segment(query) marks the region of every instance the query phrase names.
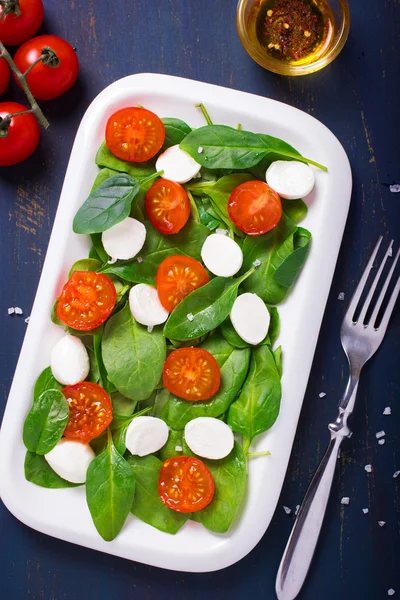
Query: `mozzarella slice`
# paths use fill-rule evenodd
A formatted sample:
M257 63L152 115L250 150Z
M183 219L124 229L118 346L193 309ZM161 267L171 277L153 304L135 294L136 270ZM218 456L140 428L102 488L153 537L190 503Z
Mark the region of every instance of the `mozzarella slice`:
M196 455L210 459L220 459L226 457L231 451L234 445L234 436L230 427L221 420L210 417L200 417L192 420L185 426L184 434L186 442L189 447Z
M102 233L102 242L105 250L112 260L120 259L121 260L127 260L135 257L142 248L146 238L146 229L142 222L128 216L127 218Z
M241 248L234 240L227 236L219 233L215 233L207 237L202 247L201 254L202 259L205 265L214 275L228 277L235 275L241 268L243 261L243 254Z
M129 295L129 303L131 312L136 321L143 325L152 327L163 323L167 320L169 313L162 305L159 299L157 291L155 288L147 284L138 284L131 288Z
M73 385L86 379L89 373L90 366L88 353L82 341L77 337L67 334L56 343L51 352L50 363L52 374L58 382L64 385Z
M85 444L74 440L65 439L61 439L51 451L44 456L51 468L62 478L72 483L80 484L86 482L86 473L90 463L95 457L95 453L89 444Z
M201 165L194 160L188 153L180 149L179 145L176 145L169 148L158 157L156 164L156 171L164 171L162 178L179 183L186 183L197 175L201 169Z
M302 198L308 195L312 190L315 184L315 177L313 169L309 166L299 161L287 161L279 160L273 162L266 171L266 181L269 186L278 193L280 197L287 199L293 199Z
M268 309L265 304L257 294L249 293L245 293L237 297L233 305L230 315L231 322L235 330L242 339L249 344L256 345L263 341L268 332L270 321L270 315Z
M125 443L127 448L132 455L144 456L156 452L164 446L168 439L169 431L167 424L162 419L149 416L138 416L132 420L127 430Z

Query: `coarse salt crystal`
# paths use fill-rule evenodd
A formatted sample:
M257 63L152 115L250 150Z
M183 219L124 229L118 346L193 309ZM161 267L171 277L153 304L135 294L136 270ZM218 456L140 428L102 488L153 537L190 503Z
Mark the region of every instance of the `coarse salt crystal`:
M153 329L153 326L148 326L147 329L148 332L151 333L152 333Z
M283 508L286 514L290 514L291 513L291 509L289 507L285 506L283 506Z
M203 147L199 146L197 151L200 155L203 151Z
M14 307L9 307L7 313L8 311L8 315L14 314L15 312L15 311Z
M296 505L295 513L296 517L300 509L300 505Z
M371 473L372 469L372 465L370 464L366 464L364 468L366 472Z
M350 431L347 437L348 437L349 440L353 435L353 433L354 432Z
M30 319L29 315L26 319L25 317L25 320L24 320L26 324L28 324L30 320Z
M396 471L393 475L393 478L397 478L400 474L400 470Z
M390 192L395 193L399 193L400 191L400 184L393 184L389 186Z
M176 447L175 445L175 451L180 452L184 451L183 450L182 446L177 445Z
M389 597L390 596L393 596L395 594L395 590L392 588L390 588L387 593Z
M137 261L139 264L143 262L143 258L139 256L138 258L137 256Z
M379 439L378 442L379 445L384 445L385 443L385 439Z
M319 392L319 398L323 398L327 395L326 394L325 392L321 392L320 394Z
M343 301L345 298L345 294L342 292L340 292L338 296L338 300Z
M378 525L381 527L384 527L386 524L386 522L384 521L378 521Z
M218 228L215 231L215 233L222 235L228 235L228 231L226 229Z
M22 315L23 313L22 309L20 307L16 307L14 308L15 314Z
M257 259L253 262L253 266L255 267L259 267L261 265L261 261L258 259Z
M391 415L391 409L390 407L386 407L383 412L383 415Z
M384 437L385 435L385 431L382 430L376 433L376 438L379 439Z
M116 263L117 262L117 258L110 258L110 260L106 261L108 262L106 263L111 265Z
M350 501L349 497L343 497L341 500L341 504L345 505L349 505Z
M194 315L191 313L189 313L186 315L188 320L191 321L195 320L194 319Z
M362 511L364 514L368 514L369 510L368 508L363 508Z

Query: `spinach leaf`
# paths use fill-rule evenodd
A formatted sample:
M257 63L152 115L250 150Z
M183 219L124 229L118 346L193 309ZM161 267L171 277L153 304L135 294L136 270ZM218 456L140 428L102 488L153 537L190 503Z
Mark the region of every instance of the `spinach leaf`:
M98 369L99 373L99 384L109 395L111 392L111 388L106 369L104 365L102 354L102 342L104 327L102 326L97 329L93 335L93 348Z
M43 370L36 380L33 393L34 401L37 400L42 393L49 390L57 390L61 391L62 387L54 377L51 370L50 366Z
M189 190L187 189L186 191L189 199L190 205L190 213L191 217L195 222L199 223L201 222L199 213L197 205L195 200L193 196Z
M94 182L92 186L91 191L92 192L100 186L104 181L108 179L112 176L117 174L118 172L119 171L107 168L102 168L99 173L98 173Z
M270 428L274 423L279 413L281 394L281 387L280 378L272 352L268 346L264 345L253 349L249 372L239 397L230 407L228 413L228 423L234 432L243 434L243 447L246 453L248 448L254 437Z
M203 166L213 169L231 169L244 170L255 166L266 156L283 159L292 159L317 166L324 170L328 170L321 165L303 157L291 146L278 138L262 134L257 134L223 125L213 125L202 127L191 132L186 137L180 144L181 149L188 153ZM199 147L203 149L201 153L197 152Z
M23 430L23 440L26 447L29 451L42 455L48 453L57 443L61 438L68 421L69 411L68 401L58 389L50 389L45 391L34 401L30 410L25 420Z
M223 228L224 224L219 217L212 208L211 203L209 198L205 197L194 197L197 207L199 215L200 221L202 224L212 231L218 228Z
M129 426L133 419L139 416L145 415L151 411L153 407L147 407L133 415L126 416L128 415L119 414L114 412L113 415L113 419L110 427L112 434L115 447L119 453L123 456L126 451L126 436L127 430Z
M281 379L282 375L282 347L280 346L275 350L273 351L273 355L278 373Z
M89 196L80 208L76 214L73 221L73 230L75 233L86 234L101 233L122 221L129 216L133 199L140 189L140 183L128 175L124 174L118 174L106 180L93 192Z
M104 167L119 172L126 173L135 179L144 179L155 173L155 168L154 164L150 162L136 163L131 163L117 158L107 147L105 142L103 142L96 155L96 164L100 167Z
M113 412L128 416L133 414L137 404L137 401L128 398L124 396L119 392L114 392L111 397L113 408Z
M163 418L164 420L164 413L165 413L170 393L164 387L156 392L156 395L153 407L153 416Z
M158 491L158 481L161 465L161 461L153 455L143 457L131 456L127 460L133 468L137 482L134 502L131 509L134 515L144 522L166 533L174 534L178 532L190 516L190 513L180 513L173 510L164 505L159 496Z
M206 195L210 198L212 206L222 221L239 237L245 237L245 233L238 228L231 220L228 213L228 200L234 189L243 183L251 180L252 178L249 174L243 173L236 173L222 177L215 182L209 183L198 183L188 184L187 188L194 193L200 195Z
M178 430L170 429L169 436L167 441L165 445L161 448L160 453L160 457L163 462L168 459L176 456L182 454L184 433L183 430ZM176 447L181 448L181 450L176 450Z
M240 349L232 347L221 335L215 334L206 340L201 347L209 351L215 358L220 368L221 374L221 382L219 390L209 401L189 402L169 394L168 404L161 415L172 429L183 429L188 422L194 418L203 416L218 417L224 413L235 399L245 380L249 365L251 353L249 349Z
M121 311L110 317L105 326L102 342L102 356L109 379L123 395L134 400L144 400L149 396L159 383L166 355L166 341L161 331L156 328L150 334L147 328L137 323L133 318L128 304Z
M95 259L89 258L84 258L86 259L81 259L75 262L72 266L67 277L70 278L72 274L76 271L83 271L96 272L101 268L102 264L101 262Z
M213 460L201 459L210 470L213 476L215 484L215 491L213 499L209 505L197 513L197 521L201 523L209 530L216 533L226 533L234 520L244 496L246 490L247 474L246 460L242 449L236 441L234 447L230 454L222 460Z
M237 296L239 285L249 277L254 272L254 268L238 278L216 277L203 286L197 289L187 296L172 312L164 328L164 335L168 338L181 341L190 340L201 336L217 327L228 317ZM188 315L192 315L193 319L189 320Z
M33 453L28 450L25 457L24 466L25 478L30 482L42 487L51 489L62 488L75 487L80 484L74 484L63 479L57 474L53 470L47 462L44 456Z
M89 258L95 258L104 264L107 263L109 257L103 246L102 241L101 233L95 233L91 234L92 248L89 254Z
M307 215L308 210L307 206L302 199L288 200L281 198L282 208L285 213L291 220L297 224Z
M273 346L278 336L280 328L280 319L278 311L276 307L268 307L270 314L270 318L271 318L268 332L269 340L271 347Z
M297 226L283 213L280 221L276 227L267 233L259 236L246 236L242 249L244 258L242 270L246 270L250 266L258 259L261 263L259 267L252 277L244 283L243 288L246 292L256 293L268 304L274 305L280 303L286 296L288 292L288 287L280 285L273 277L276 271L294 250L293 234L297 231Z
M299 274L300 271L305 263L310 249L311 237L311 233L306 229L299 227L293 235L292 242L292 251L278 267L273 275L274 281L285 288L291 288Z
M176 234L168 235L164 235L158 231L147 221L144 223L147 231L146 240L140 254L143 260L140 263L136 258L131 261L120 261L112 265L108 265L101 271L106 274L112 273L129 282L154 284L156 274L159 266L164 259L174 254L179 254L193 257L199 261L201 257L201 249L205 240L210 232L205 226L192 220L190 220L181 231Z
M91 382L99 384L100 380L100 374L99 370L94 351L92 347L86 345L86 349L89 357L90 368L88 377L86 379Z
M190 126L182 120L175 118L161 118L165 128L165 140L161 151L165 151L169 147L179 144L192 130Z
M103 539L107 541L113 540L121 530L131 509L135 490L135 476L131 466L116 450L109 432L107 448L93 460L87 469L86 490L86 499L95 527Z

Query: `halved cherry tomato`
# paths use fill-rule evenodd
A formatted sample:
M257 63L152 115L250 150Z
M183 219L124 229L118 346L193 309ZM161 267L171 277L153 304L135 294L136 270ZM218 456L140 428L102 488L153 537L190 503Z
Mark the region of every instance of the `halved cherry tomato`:
M67 386L61 390L69 405L69 419L64 434L66 438L79 440L86 443L101 434L108 426L112 420L112 404L110 398L103 388L94 383L84 381L73 385Z
M88 331L94 329L103 323L111 313L116 303L116 290L114 285L110 278L105 275L93 272L83 271L75 271L64 286L60 296L58 299L56 312L58 318L69 326L77 330Z
M19 45L30 39L36 32L42 23L44 16L44 9L42 0L18 0L18 7L16 2L3 2L0 8L0 40L6 45L10 45L14 46Z
M4 58L0 59L0 95L4 93L8 86L10 79L10 69L8 65L8 64Z
M76 53L70 44L57 36L49 35L42 35L28 41L19 48L14 57L15 63L23 74L40 56L45 55L45 59L38 62L26 76L27 82L34 97L43 100L49 100L58 97L70 89L77 79L79 68L79 63Z
M158 179L152 185L147 192L145 202L147 215L154 227L164 234L172 234L176 233L182 229L188 220L190 215L190 204L189 199L185 190L180 184L164 179Z
M206 507L211 501L213 497L215 488L214 480L212 474L203 462L197 458L186 456L175 456L163 462L160 472L158 483L158 492L161 499L164 504L175 511L185 513L198 511Z
M228 201L228 212L231 219L239 229L250 235L259 235L265 233L275 227L280 220L282 213L282 207L280 197L272 188L262 181L255 180L253 181L245 182L234 189Z
M220 384L220 369L218 364L212 354L202 348L185 347L173 351L165 361L163 371L163 379L164 387L173 394L186 400L193 401L207 400L211 397L218 391Z
M158 294L160 301L164 308L170 312L191 292L209 282L209 277L206 271L200 262L190 257L182 255L174 255L165 259L159 266L156 277L156 285Z
M139 107L129 107L115 112L108 120L106 127L106 144L113 154L119 158L131 162L143 162L148 160L155 156L161 148L165 139L165 128L163 123L160 118L149 110Z
M8 129L8 134L4 137L0 136L0 166L8 166L13 165L24 160L33 153L39 143L40 135L40 131L38 123L34 115L31 113L21 115L11 118ZM27 107L15 102L4 102L0 104L0 118L4 119L7 116L22 112L29 111Z

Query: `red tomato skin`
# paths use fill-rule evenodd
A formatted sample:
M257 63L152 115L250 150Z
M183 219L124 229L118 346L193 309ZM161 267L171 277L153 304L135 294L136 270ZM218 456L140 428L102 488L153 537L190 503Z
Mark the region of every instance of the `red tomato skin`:
M174 395L187 401L191 402L195 402L207 400L213 397L220 387L221 377L219 365L213 355L205 349L190 347L185 347L174 350L170 353L164 364L163 371L163 381L164 387ZM207 388L202 390L199 383L187 385L196 385L198 389L197 393L186 389L186 385L178 382L175 380L184 378L183 374L189 365L189 371L201 362L208 362L208 370L211 374L211 380ZM180 370L181 375L178 378L179 364L186 361L186 366ZM178 362L178 369L174 366Z
M5 16L1 16L4 10L0 5L0 39L4 45L16 46L22 44L31 38L37 31L43 22L44 14L44 9L42 0L19 0L19 6L21 13L19 17L12 13Z
M259 180L255 180L242 183L233 190L228 201L228 215L236 226L248 235L261 235L273 229L280 221L282 214L282 207L279 195L266 183ZM264 213L264 218L263 222L254 223L248 222L251 217L252 203L257 204L257 197L258 192L262 197L268 195L268 201L269 207Z
M161 467L158 483L158 491L161 501L170 509L181 513L196 512L206 507L212 501L215 491L215 484L213 476L207 466L199 458L188 456L180 455L171 458L164 461ZM170 463L176 463L171 466L179 469L187 475L187 468L190 464L200 469L206 479L202 484L204 490L202 499L194 503L187 502L184 496L177 500L170 496L168 492L168 480L170 481L169 485L175 485L181 483L185 488L184 480L179 482L174 477L171 483L171 473L169 472Z
M190 293L209 282L209 277L207 272L199 261L184 255L173 255L163 260L158 269L156 276L156 286L161 304L170 312ZM186 286L185 292L177 298L176 293L173 300L170 299L170 294L174 295L174 283L168 283L168 273L176 264L181 270L186 267L189 273L194 275L197 279L196 283L192 287ZM177 282L175 287L180 287Z
M166 235L178 233L186 224L190 216L190 202L185 189L178 183L161 178L154 182L146 193L145 201L146 213L151 223L157 230ZM163 188L172 190L172 202L174 206L172 210L173 214L169 216L164 216L158 217L154 213L154 197Z
M8 131L8 136L4 138L0 138L0 166L10 166L18 163L24 160L33 153L39 143L40 135L40 129L35 117L32 113L12 118ZM15 102L4 102L0 104L0 117L4 118L9 114L13 114L28 110L27 107Z
M40 100L50 100L60 96L70 89L75 82L77 78L79 70L79 62L75 52L70 44L64 40L58 37L50 35L44 35L31 39L20 47L15 55L14 60L19 70L23 73L41 56L43 48L51 48L56 54L60 62L58 66L53 67L43 64L42 61L35 65L27 76L27 82L34 97Z
M67 400L70 408L69 420L64 432L64 437L87 443L102 433L112 421L112 403L109 396L102 387L95 383L84 381L76 384L67 386L62 389L63 394ZM87 396L89 393L93 399L89 406L78 399L81 393Z
M10 78L10 69L5 59L0 59L0 95L2 95L6 90L9 84Z

